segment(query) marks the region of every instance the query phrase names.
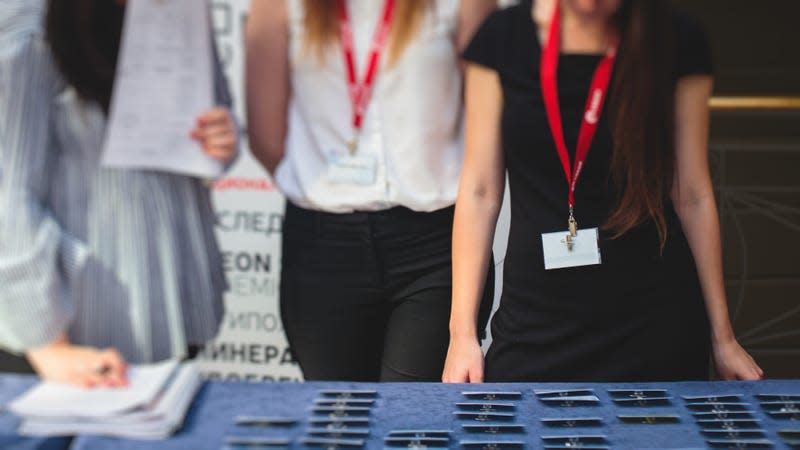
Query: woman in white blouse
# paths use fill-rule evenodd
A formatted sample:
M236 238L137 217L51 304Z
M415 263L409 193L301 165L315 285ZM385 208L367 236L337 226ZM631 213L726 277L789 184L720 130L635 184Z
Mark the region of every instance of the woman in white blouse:
M206 184L198 178L154 171L107 169L99 164L113 82L125 1L109 0L1 0L0 5L0 347L25 357L43 378L83 385L115 385L124 384L126 361L136 363L185 356L190 347L200 345L215 336L222 313L222 293L226 287L213 230L214 217ZM226 107L217 107L199 116L194 130L185 130L199 143L197 150L228 164L236 155L237 129ZM219 65L214 76L216 101L225 106L230 100Z
M485 16L496 7L496 0L283 0L266 2L252 1L247 33L247 85L250 146L288 199L284 229L281 311L287 337L306 379L371 380L439 380L447 348L451 287L451 238L453 209L462 161L462 81L459 54ZM479 326L484 329L492 296L490 275Z

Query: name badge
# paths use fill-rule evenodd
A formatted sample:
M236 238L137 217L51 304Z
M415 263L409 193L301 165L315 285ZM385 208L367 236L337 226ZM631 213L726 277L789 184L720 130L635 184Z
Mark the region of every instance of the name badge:
M375 183L377 171L377 161L374 155L357 153L351 156L347 150L333 150L328 153L328 165L327 176L330 182L340 184L371 185Z
M542 234L542 239L545 269L548 270L571 267L575 267L601 264L601 257L598 243L599 233L597 228L577 230L577 236L569 238L570 231L566 231Z

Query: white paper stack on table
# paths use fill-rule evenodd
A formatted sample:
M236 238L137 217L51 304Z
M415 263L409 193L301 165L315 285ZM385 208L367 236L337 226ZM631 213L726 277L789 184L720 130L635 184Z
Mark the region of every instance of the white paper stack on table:
M18 432L26 436L64 436L82 434L106 435L134 439L164 439L179 429L197 391L202 383L200 375L191 363L182 363L172 360L156 364L133 366L128 371L129 386L125 388L100 388L88 389L50 382L41 382L16 399L9 405L9 409L23 419Z

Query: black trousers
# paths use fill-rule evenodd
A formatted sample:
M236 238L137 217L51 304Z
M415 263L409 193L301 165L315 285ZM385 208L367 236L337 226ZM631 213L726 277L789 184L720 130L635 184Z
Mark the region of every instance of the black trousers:
M307 380L396 381L440 381L449 340L449 322L451 299L451 237L454 207L427 213L419 213L400 206L383 211L334 214L306 210L287 202L283 234L283 256L281 282L281 315L290 346ZM488 273L478 326L483 335L493 299L494 272Z

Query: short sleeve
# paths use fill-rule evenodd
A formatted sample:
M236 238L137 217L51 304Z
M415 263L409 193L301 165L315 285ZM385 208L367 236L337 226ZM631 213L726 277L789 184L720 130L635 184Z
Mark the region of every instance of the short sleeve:
M499 57L500 33L504 29L503 24L505 11L499 10L490 14L475 34L467 47L461 57L466 61L484 66L495 70L499 70Z
M676 34L676 78L694 75L713 75L713 65L711 48L709 38L702 25L692 18L682 13L675 12Z

